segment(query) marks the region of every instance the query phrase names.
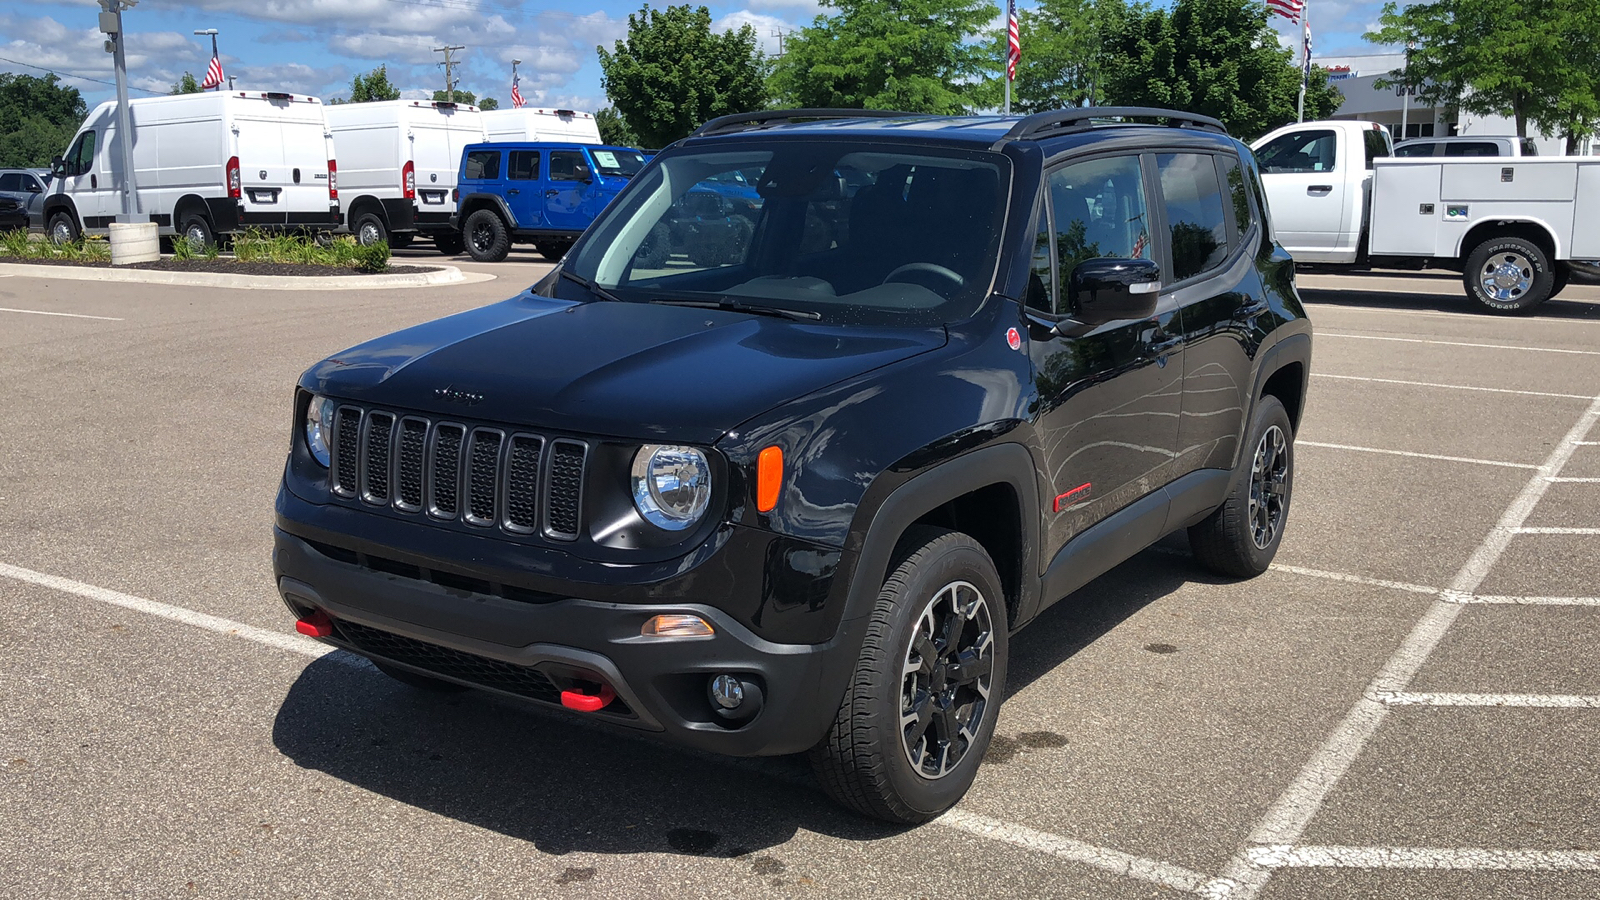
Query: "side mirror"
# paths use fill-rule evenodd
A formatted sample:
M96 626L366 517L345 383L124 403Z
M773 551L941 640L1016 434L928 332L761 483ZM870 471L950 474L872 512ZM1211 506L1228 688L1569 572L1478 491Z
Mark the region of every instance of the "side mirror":
M1147 318L1154 315L1161 286L1161 270L1155 261L1140 259L1092 259L1078 264L1069 275L1068 298L1073 310L1072 318L1077 322L1092 327L1114 321Z
M64 159L60 156L54 156L50 162L50 171L53 177L63 177L66 173L66 164Z

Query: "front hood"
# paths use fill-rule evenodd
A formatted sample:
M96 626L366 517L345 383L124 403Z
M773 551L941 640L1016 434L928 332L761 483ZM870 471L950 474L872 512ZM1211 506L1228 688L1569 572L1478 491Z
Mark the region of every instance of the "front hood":
M314 366L300 380L307 390L386 408L584 434L711 444L742 422L780 404L864 372L938 348L947 340L943 328L890 329L814 324L726 311L607 301L574 303L525 293L507 301L396 332L346 350Z

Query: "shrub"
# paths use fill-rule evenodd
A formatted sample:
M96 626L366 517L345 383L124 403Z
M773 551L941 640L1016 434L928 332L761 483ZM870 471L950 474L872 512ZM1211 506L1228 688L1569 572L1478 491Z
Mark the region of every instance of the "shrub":
M355 268L366 273L381 273L388 269L391 251L387 241L380 241L363 247L358 246L359 254Z

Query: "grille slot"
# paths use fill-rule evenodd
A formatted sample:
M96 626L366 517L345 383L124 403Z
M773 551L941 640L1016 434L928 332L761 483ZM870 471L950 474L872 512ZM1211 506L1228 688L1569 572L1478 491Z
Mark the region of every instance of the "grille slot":
M392 414L381 412L372 412L367 415L364 449L365 453L362 463L363 499L370 503L385 504L389 503L391 451L395 418Z
M468 500L465 518L467 522L477 525L492 525L496 523L497 495L500 453L503 437L500 432L487 429L478 429L473 432L469 457Z
M361 424L361 410L350 407L342 407L336 411L332 466L333 474L332 485L335 492L343 496L352 497L356 495L359 482L359 436Z
M465 435L465 428L458 425L442 424L437 427L433 446L431 471L432 497L430 512L441 518L455 518L458 514L460 457Z
M398 464L396 468L395 506L403 511L414 512L422 510L424 495L424 461L426 450L428 423L422 419L409 417L401 420L398 451Z
M519 434L512 436L507 460L504 525L507 530L524 534L532 534L537 526L538 506L537 502L540 464L543 453L543 440L535 436Z
M552 442L548 481L545 537L565 541L577 540L579 530L583 475L587 449L583 443L570 440L559 440Z
M560 693L547 676L537 669L512 664L405 637L340 619L335 624L339 636L358 650L423 669L547 703L560 703Z

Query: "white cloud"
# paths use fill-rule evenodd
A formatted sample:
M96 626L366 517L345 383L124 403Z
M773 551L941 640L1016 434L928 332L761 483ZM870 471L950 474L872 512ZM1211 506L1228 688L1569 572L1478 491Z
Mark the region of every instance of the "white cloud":
M796 15L803 14L807 21L822 13L822 5L815 0L746 0L751 10L795 10Z
M749 10L740 10L729 14L713 22L712 29L717 32L736 30L747 24L753 27L758 40L758 47L769 56L776 55L779 51L781 44L776 32L786 33L798 30L797 26L779 17L753 12Z

